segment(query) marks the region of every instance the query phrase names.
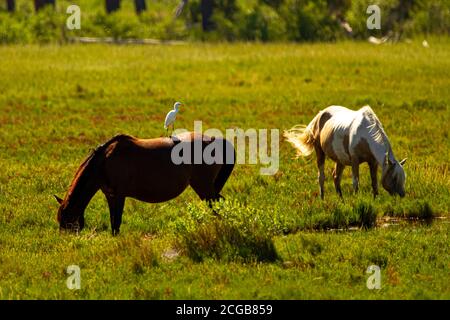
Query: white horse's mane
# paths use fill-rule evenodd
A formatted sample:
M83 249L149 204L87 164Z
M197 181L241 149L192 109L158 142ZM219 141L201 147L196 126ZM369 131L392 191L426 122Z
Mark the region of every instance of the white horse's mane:
M385 144L389 145L389 142L386 134L380 121L370 106L366 106L360 109L363 112L370 124L367 128L369 129L369 132L376 143Z

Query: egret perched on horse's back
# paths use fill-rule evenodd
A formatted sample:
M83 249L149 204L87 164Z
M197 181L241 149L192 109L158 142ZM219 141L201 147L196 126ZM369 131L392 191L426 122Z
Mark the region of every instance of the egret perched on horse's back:
M174 130L174 124L176 117L177 114L181 105L181 103L179 102L175 102L174 107L174 109L167 113L165 120L164 127L165 130L166 128L166 134L168 133L168 129L171 124L172 126L172 130Z

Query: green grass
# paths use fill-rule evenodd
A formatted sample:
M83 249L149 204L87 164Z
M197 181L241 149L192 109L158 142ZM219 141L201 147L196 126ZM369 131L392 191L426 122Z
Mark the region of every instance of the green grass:
M450 41L446 38L429 40L431 48L423 48L419 41L395 45L375 46L364 43L314 44L308 45L279 44L267 45L258 44L157 46L0 46L0 198L0 299L64 298L71 299L123 298L128 299L270 298L279 299L343 298L384 299L403 298L449 299L450 175L449 171L450 141L448 134L450 91ZM121 236L110 236L109 214L104 196L98 192L86 210L86 229L79 235L59 234L56 219L57 204L52 195L63 195L79 165L92 148L119 132L145 137L160 136L165 115L176 99L185 103L177 120L177 127L192 129L194 120L203 120L203 128L288 128L299 123L308 123L319 110L333 103L355 108L369 103L384 125L397 158L408 157L405 199L393 198L383 190L377 199L372 199L368 167L362 165L360 194L352 195L350 169L345 170L343 180L344 202L335 194L331 177L332 163L328 160L325 201L319 200L315 160L294 160L295 151L285 141L280 141L280 170L275 176L260 176L258 166L238 165L222 192L228 201L218 204L214 216L190 189L168 203L149 204L127 198ZM382 274L382 289L374 292L366 288L366 268L373 264L380 265ZM66 288L66 268L73 263L81 267L82 290L71 291ZM383 220L387 217L409 221L383 228ZM427 224L413 222L430 219L435 216L444 217Z

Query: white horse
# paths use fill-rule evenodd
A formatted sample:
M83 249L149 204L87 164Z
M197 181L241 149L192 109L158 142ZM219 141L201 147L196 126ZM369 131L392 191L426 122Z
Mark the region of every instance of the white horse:
M324 199L324 182L325 178L324 169L325 158L329 157L336 162L333 175L336 192L342 197L340 184L343 171L346 166L352 166L353 188L357 193L359 182L359 164L365 162L369 163L374 198L378 193L377 171L378 166L382 166L382 186L392 195L405 196L405 184L406 176L403 168L406 158L399 162L395 158L388 139L379 120L371 108L367 106L355 111L339 106L331 106L319 112L307 126L296 126L284 132L285 137L297 150L298 156L308 156L315 150L317 157L317 163L319 170L319 181L321 198Z

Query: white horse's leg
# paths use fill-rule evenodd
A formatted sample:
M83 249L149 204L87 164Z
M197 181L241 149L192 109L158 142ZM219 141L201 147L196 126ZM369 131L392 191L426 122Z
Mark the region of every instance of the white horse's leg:
M372 161L374 162L369 162L370 173L372 185L373 194L374 198L378 195L378 188L377 173L378 165L376 161Z
M337 162L333 171L333 177L336 191L341 198L342 198L341 183L342 174L344 170L345 166Z
M359 188L359 163L354 161L353 161L352 165L353 187L355 193L357 193Z
M321 199L324 199L324 186L325 176L324 169L325 159L325 155L322 149L320 148L316 148L317 161L318 171L318 178L320 190L320 193Z

